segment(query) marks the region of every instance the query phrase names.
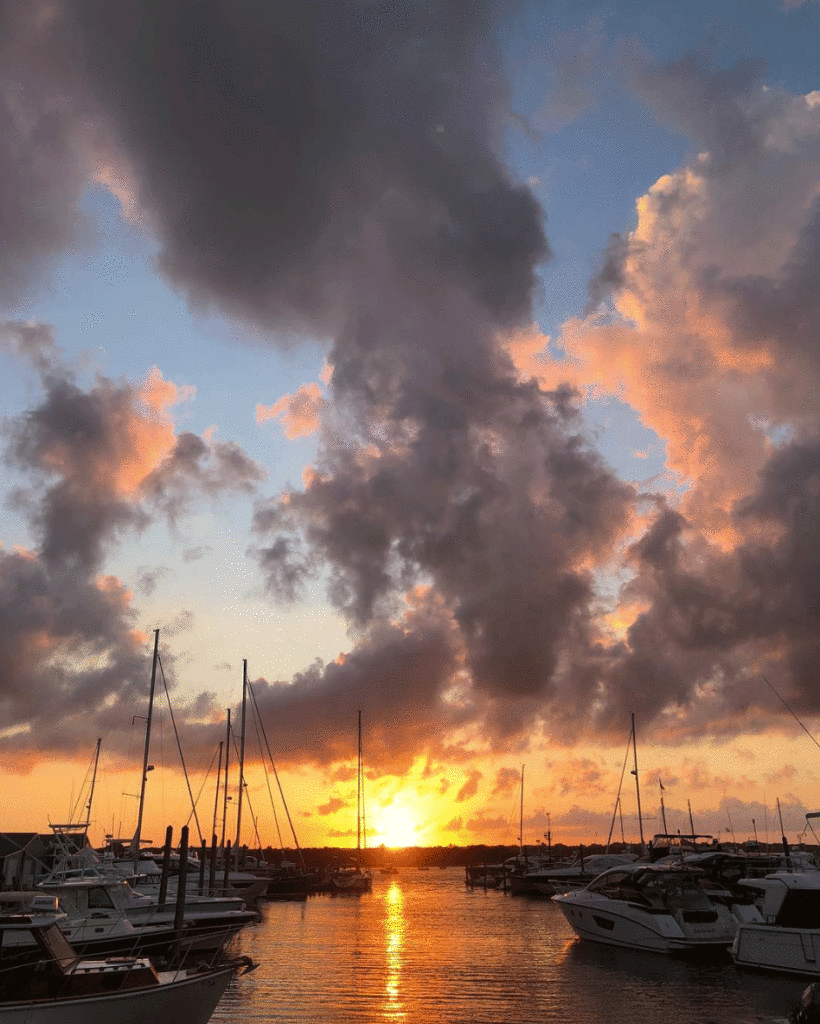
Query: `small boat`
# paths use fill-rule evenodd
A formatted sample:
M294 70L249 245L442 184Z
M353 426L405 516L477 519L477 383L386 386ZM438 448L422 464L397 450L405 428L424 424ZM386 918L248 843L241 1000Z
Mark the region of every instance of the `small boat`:
M727 951L734 940L738 924L725 902L731 899L731 893L716 886L704 872L639 863L609 869L583 889L553 896L569 924L581 938L627 948L668 953L690 953L719 950Z
M247 957L228 962L215 967L158 972L147 957L120 957L101 960L86 960L78 956L58 927L62 914L55 911L33 909L31 913L15 913L0 916L0 936L24 932L31 935L40 952L37 961L11 962L3 955L4 970L0 972L0 1024L84 1024L154 1024L158 1021L184 1020L188 1024L207 1024L232 977L256 967Z
M494 864L469 865L465 866L465 881L468 886L476 888L500 888L505 877L505 868L504 863Z
M368 869L359 862L350 862L335 866L331 874L332 891L350 893L370 892L372 886L372 877Z

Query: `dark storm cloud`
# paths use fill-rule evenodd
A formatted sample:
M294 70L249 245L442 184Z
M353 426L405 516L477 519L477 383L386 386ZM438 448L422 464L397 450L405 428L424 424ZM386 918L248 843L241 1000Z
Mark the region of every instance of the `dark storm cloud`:
M40 406L24 414L11 429L10 457L15 464L38 476L42 490L37 499L28 498L44 559L62 564L75 564L86 569L99 566L106 546L124 529L145 527L151 519L143 501L162 510L171 520L183 512L194 495L213 497L228 491L251 493L265 474L237 445L206 441L188 432L173 438L171 450L162 458L170 429L139 409L140 394L132 385L101 378L86 392L66 376L45 379L46 399ZM57 477L51 485L43 486L42 481ZM151 456L160 461L152 468Z
M40 5L5 2L0 5L0 234L0 302L14 306L27 299L53 257L82 242L84 233L78 205L93 169L89 155L91 139L81 111L63 90L54 88L47 75L41 73L40 62L33 52L42 22Z
M350 268L359 264L373 228L388 237L391 257L401 262L409 276L447 276L502 321L526 310L534 283L534 263L549 254L537 206L529 191L510 182L494 152L492 116L505 98L493 36L495 3L305 3L218 2L201 4L163 0L126 5L63 0L42 23L32 45L43 78L47 69L117 144L138 184L140 202L162 240L161 267L196 302L220 304L270 326L338 324L340 301L349 302Z
M616 292L623 287L626 282L624 266L629 253L630 243L620 234L612 233L602 255L600 268L591 278L588 285L590 300L589 312L593 311L600 303L608 298L612 292Z
M141 490L172 521L187 510L194 497L204 496L215 498L226 492L252 494L267 474L260 465L256 463L234 442L207 441L197 435L185 432L177 436L174 448L149 476L142 483Z
M99 581L49 564L36 554L0 551L0 652L4 666L0 691L0 708L5 728L20 730L4 739L7 758L12 750L51 749L71 752L84 743L91 744L100 731L128 721L145 690L148 655L147 646L134 634L135 622L126 591L116 580Z
M820 335L820 202L815 200L798 239L792 248L780 272L776 277L760 274L741 277L721 276L717 268L712 268L703 278L704 292L714 301L723 301L727 308L727 319L734 329L735 336L750 346L764 344L777 350L779 359L787 361L786 368L794 374L796 362L810 372L815 381L820 375L820 349L816 341ZM820 133L813 148L820 155ZM781 386L791 387L791 380L784 379Z
M107 544L122 530L148 525L146 511L131 502L117 485L116 476L130 441L123 431L131 419L133 392L129 386L119 386L110 381L102 381L90 392L81 391L69 378L46 378L46 398L40 406L24 414L11 429L10 461L39 478L39 495L28 497L32 521L40 540L40 552L46 562L87 572L99 567Z
M733 519L742 540L728 552L706 543L680 513L663 507L646 533L630 550L635 574L626 589L628 597L646 606L629 628L624 641L578 659L569 671L558 714L568 718L586 713L595 696L597 725L602 731L622 729L632 710L639 713L646 728L662 726L669 740L688 738L699 726L721 735L736 731L740 723L752 728L770 727L773 716L785 714L782 704L762 680L764 674L798 714L820 714L820 549L816 543L820 526L820 440L816 435L787 444L773 454L762 472L757 492L737 505Z
M458 626L474 682L486 696L531 698L549 693L555 668L568 640L583 637L595 591L583 561L603 553L626 521L632 490L616 481L555 411L549 397L491 376L483 384L488 423L472 421L474 413L453 388L450 399L450 424L439 405L437 423L426 423L420 414L413 420L413 439L373 459L335 463L333 473L318 475L307 488L260 512L259 528L275 534L274 543L260 554L272 585L287 592L312 570L317 555L332 566L331 595L354 622L365 622L389 609L395 592L412 583L429 583ZM298 545L300 526L308 546Z
M338 749L339 708L369 707L376 732L414 709L398 761L431 740L431 727L484 719L488 738L523 735L552 693L561 667L575 645L593 642L594 565L610 556L630 517L634 493L613 476L582 437L569 390L546 391L520 378L499 342L499 332L530 323L539 267L550 255L538 202L504 167L498 155L506 94L496 30L502 4L455 2L367 3L155 2L115 5L99 0L61 0L25 29L31 68L43 96L66 95L94 128L95 145L124 175L160 245L159 267L197 306L218 306L273 332L310 329L331 337L331 409L325 412L316 470L304 488L258 509L258 556L272 594L294 598L308 579L326 573L332 602L348 617L357 643L343 663L319 667L262 696L291 728L284 749L308 750L325 763ZM88 566L99 560L109 539L159 509L173 520L193 494L250 488L259 480L254 466L236 449L183 434L139 483L139 502L121 489L95 496L88 531L64 529L87 470L62 475L34 514L44 543ZM46 454L44 413L18 441L18 457L33 465ZM461 670L466 670L474 690L459 703L444 700ZM64 513L50 514L67 489Z
M318 662L289 682L252 681L253 691L277 764L310 762L325 767L341 761L355 768L357 713L361 710L367 764L378 765L379 773L400 774L407 771L419 751L430 738L431 722L439 722L443 729L458 721L458 711L449 709L441 696L442 687L451 679L457 663L450 636L434 621L418 620L405 630L380 624L360 639L356 649L342 660L325 665ZM201 746L210 750L219 738L217 729L204 725L198 731Z
M634 711L650 730L676 742L794 723L761 676L804 713L817 712L817 512L816 489L818 368L816 343L820 324L818 174L820 167L820 126L815 99L763 86L752 63L719 69L701 54L656 66L634 55L623 64L632 86L665 121L691 138L694 150L682 166L661 177L639 200L635 231L612 238L590 287L593 303L612 301L580 327L577 347L568 331L568 350L586 361L586 379L607 379L606 387L632 405L667 444L667 466L680 474L680 488L668 501L645 494L649 525L627 552L628 583L620 589L616 629L599 643L591 633L559 675L548 714L554 736L578 737L588 729L614 737Z

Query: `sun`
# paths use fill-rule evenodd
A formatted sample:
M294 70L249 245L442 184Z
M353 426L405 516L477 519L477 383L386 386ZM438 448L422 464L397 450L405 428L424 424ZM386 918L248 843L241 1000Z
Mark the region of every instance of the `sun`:
M388 847L399 848L418 845L418 827L411 812L404 805L392 804L382 810L374 824L374 839Z

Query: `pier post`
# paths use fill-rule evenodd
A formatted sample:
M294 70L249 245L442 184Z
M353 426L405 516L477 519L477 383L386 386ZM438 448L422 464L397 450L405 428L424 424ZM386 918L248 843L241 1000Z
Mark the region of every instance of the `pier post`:
M214 832L212 839L210 855L209 874L209 895L215 895L216 879L217 842L217 837Z
M166 902L168 880L170 868L170 859L172 843L173 827L169 825L166 829L165 844L164 843L159 893L158 898L158 905L161 906Z
M189 833L188 826L182 826L179 851L180 863L174 921L174 929L177 939L177 959L181 959L181 950L184 925L184 919L187 884L188 854L188 843Z

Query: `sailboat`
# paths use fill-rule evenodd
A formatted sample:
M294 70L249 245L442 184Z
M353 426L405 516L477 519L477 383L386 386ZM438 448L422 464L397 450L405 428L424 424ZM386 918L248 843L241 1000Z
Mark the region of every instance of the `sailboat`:
M366 847L366 822L364 808L364 802L361 715L359 710L358 715L358 755L357 778L357 848L355 860L337 866L332 872L331 881L333 892L359 893L370 891L372 887L372 875L362 860L362 852Z
M165 971L157 970L147 957L120 957L105 959L81 959L58 926L65 916L59 909L56 898L36 895L37 905L3 917L4 936L28 935L40 954L35 960L6 964L0 986L0 1020L5 1024L72 1024L81 1020L86 1024L149 1024L164 1020L184 1020L189 1024L207 1024L230 981L236 975L254 969L256 965L247 957L226 961L215 967L196 966Z

